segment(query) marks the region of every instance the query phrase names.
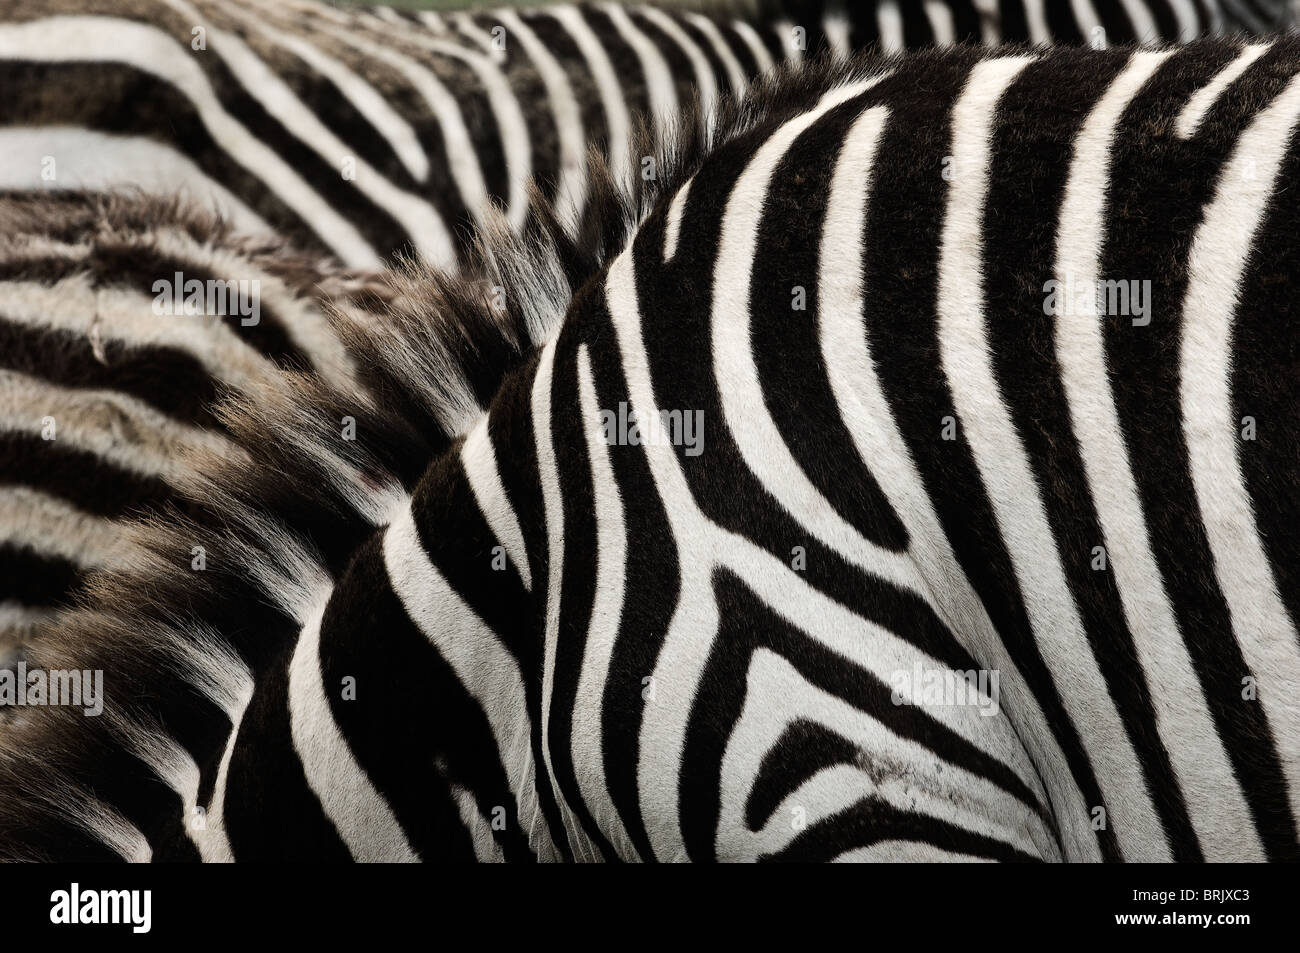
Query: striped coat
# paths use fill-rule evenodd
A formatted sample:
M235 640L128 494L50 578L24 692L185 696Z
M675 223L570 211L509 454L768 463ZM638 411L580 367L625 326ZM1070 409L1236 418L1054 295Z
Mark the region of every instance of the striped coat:
M388 322L351 327L351 352L378 403L345 389L285 379L281 396L241 410L254 461L201 466L193 518L151 527L149 562L97 583L100 616L71 618L40 659L50 667L101 668L120 699L97 721L60 708L30 709L0 756L0 843L10 855L362 859L1295 859L1298 748L1295 503L1295 208L1284 189L1300 159L1300 47L1292 36L1268 43L1204 42L1177 49L947 51L808 70L769 84L662 159L661 194L646 206L611 202L605 246L515 242L492 249L505 295L499 311L436 273L407 284ZM468 336L463 377L447 378L444 358ZM187 559L197 540L216 554L201 573ZM337 421L351 413L358 439L338 437Z

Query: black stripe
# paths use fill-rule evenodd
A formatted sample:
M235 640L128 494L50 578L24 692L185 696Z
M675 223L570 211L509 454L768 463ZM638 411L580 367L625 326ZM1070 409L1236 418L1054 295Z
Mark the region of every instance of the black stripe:
M591 70L576 43L559 21L545 13L530 13L522 10L519 15L525 24L529 26L564 69L579 106L581 119L587 142L607 152L609 144L609 125L602 106L600 93Z
M550 424L557 465L563 467L561 477L562 495L563 569L560 591L549 596L559 600L559 617L548 731L550 755L556 783L589 839L607 860L619 859L585 803L577 782L572 753L573 713L597 588L597 544L594 505L594 489L584 423L595 410L582 404L578 392L577 353L583 332L580 324L566 322L557 342L551 389L552 412Z
M1071 722L1036 642L1013 566L973 456L959 422L956 441L940 440L944 416L956 417L952 393L943 374L936 315L937 259L946 207L946 184L939 173L941 158L951 152L950 107L966 80L971 56L964 53L923 60L883 81L876 89L900 91L909 107L892 112L877 153L889 159L878 165L871 188L863 246L864 312L868 338L882 389L957 558L1040 704L1063 750L1088 808L1103 805L1101 792L1076 727ZM1097 833L1103 856L1117 860L1120 855L1114 832L1108 828ZM926 90L925 99L905 93L914 87Z
M1062 44L1079 44L1086 39L1082 34L1078 23L1075 18L1072 5L1068 2L1047 2L1043 5L1053 43Z
M1044 316L1044 283L1055 274L1055 231L1075 141L1090 109L1125 64L1125 54L1083 59L1072 55L1049 56L1030 64L1003 97L991 149L983 260L989 348L1001 393L1031 465L1070 588L1095 657L1131 741L1177 860L1203 860L1167 751L1158 730L1145 674L1140 666L1113 570L1094 571L1091 550L1105 543L1073 427L1055 350L1056 323L1087 318Z
M1132 42L1137 39L1134 27L1130 21L1121 0L1091 0L1093 7L1104 30L1107 45L1116 45ZM1084 39L1091 43L1091 36Z
M902 1L898 5L902 20L904 47L908 49L914 49L933 45L935 39L929 18L925 11L922 3Z
M824 219L834 156L862 106L856 99L835 108L799 136L775 169L756 238L755 261L765 263L752 271L749 301L750 341L766 408L802 473L831 504L837 514L875 544L899 552L907 547L907 535L875 478L855 453L845 453L853 444L825 375L805 372L823 365L819 335L818 280L821 253L818 229L790 228L791 221L819 223ZM795 310L797 288L802 292L803 310Z
M75 562L56 555L41 553L17 540L0 541L0 602L12 601L27 606L56 606L66 604L68 597L83 578L83 573Z
M998 20L1000 28L1001 42L1006 43L1028 42L1030 39L1025 0L999 0L999 15Z
M518 370L508 375L491 407L488 428L503 488L519 519L527 553L532 588L528 596L532 624L527 629L505 633L524 673L525 701L533 730L530 742L536 773L539 803L556 845L565 859L573 858L551 784L543 769L545 764L540 727L542 723L541 692L545 616L544 611L549 569L548 538L532 417L531 392L539 359L535 354Z
M645 695L678 598L680 580L676 550L670 533L665 532L667 516L656 492L637 492L634 488L654 486L647 459L638 447L611 447L610 459L624 507L625 536L629 541L626 568L625 610L611 654L608 675L601 703L601 741L608 791L634 847L643 860L656 860L640 809L638 769L642 713L647 701ZM581 313L604 331L587 338L598 405L608 409L629 398L617 344L602 299L590 301Z
M233 855L240 861L269 862L297 861L344 862L352 857L309 785L293 743L288 702L288 669L294 649L289 645L278 662L258 668L254 693L243 715L228 768L225 799L223 803L225 829Z
M1256 79L1249 102L1237 101L1236 129L1221 138L1185 144L1171 133L1175 117L1205 77L1229 61L1236 49L1216 43L1208 57L1198 45L1165 64L1132 101L1115 133L1101 277L1131 280L1152 279L1150 326L1134 327L1130 316L1116 314L1103 319L1105 354L1122 433L1129 439L1130 461L1148 525L1159 529L1151 534L1153 549L1185 643L1199 676L1217 727L1271 859L1300 859L1295 827L1286 798L1286 781L1262 705L1242 702L1242 678L1250 672L1234 637L1227 605L1210 569L1214 564L1191 478L1180 398L1181 307L1187 287L1186 252L1221 179L1242 174L1228 162L1236 137L1282 87L1280 76L1269 83L1271 58L1253 72ZM1189 60L1204 65L1191 78L1179 75ZM1261 302L1266 313L1276 312L1277 304ZM1278 238L1282 249L1294 244L1293 238ZM1287 300L1278 285L1273 301ZM1280 472L1296 473L1294 465Z
M971 0L955 0L946 4L952 15L956 43L966 42L977 44L982 43L982 32L980 22L980 13ZM1102 2L1118 2L1118 0L1102 0Z
M790 845L765 860L809 863L830 861L841 853L889 840L915 841L930 844L943 850L1007 862L1025 862L1037 859L1003 843L953 826L940 820L909 812L901 812L881 800L867 799L832 817L818 822L800 833Z
M172 492L160 476L141 474L115 464L91 451L71 446L63 439L45 440L40 435L23 432L10 431L0 433L0 484L26 485L66 500L96 516L121 517L136 508L164 503L172 497Z
M617 30L608 14L597 8L584 6L579 8L580 12L612 63L622 92L622 97L634 119L639 115L648 116L650 111L649 84L639 57L630 45Z
M862 754L857 746L818 722L798 718L791 723L764 757L746 800L745 809L745 822L750 831L761 831L783 801L809 779L821 771L839 764L854 766Z
M0 85L7 93L0 101L0 126L80 126L120 136L139 136L175 148L207 176L228 190L276 230L310 250L327 251L327 246L301 217L269 189L259 177L236 162L210 134L187 97L169 83L122 63L44 63L25 61L0 61Z
M727 743L745 704L747 677L755 650L765 648L790 663L809 684L845 700L894 733L933 752L940 759L985 778L1024 803L1030 811L1043 814L1033 794L1010 769L930 717L923 706L895 705L890 688L870 672L856 667L794 627L748 589L742 580L723 569L714 574L713 588L721 620L691 710L682 757L680 792L682 834L692 860L721 860L715 854L720 809L721 769Z
M533 859L487 718L448 663L410 620L393 590L384 563L381 537L375 536L362 547L335 588L321 624L320 661L324 691L337 724L359 764L394 813L415 850L425 861L474 860L473 845L447 784L452 780L472 791L488 823L497 807L504 810L505 829L492 832L507 860ZM344 684L355 686L355 697L344 698Z
M1145 5L1151 12L1156 23L1159 38L1169 41L1178 41L1180 37L1177 18L1168 0L1144 0Z

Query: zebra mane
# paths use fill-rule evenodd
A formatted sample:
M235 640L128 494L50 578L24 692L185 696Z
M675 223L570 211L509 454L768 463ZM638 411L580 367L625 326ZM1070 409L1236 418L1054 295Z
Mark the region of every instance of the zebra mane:
M180 792L202 786L195 773L211 771L253 690L257 674L292 651L300 627L321 606L355 550L381 526L429 466L478 421L508 375L527 364L557 332L571 303L715 150L753 131L777 126L825 90L877 74L897 58L872 54L846 63L820 59L767 76L739 103L727 102L711 117L688 113L657 150L644 127L638 132L639 154L656 157L654 178L621 184L593 151L592 208L580 224L565 221L534 192L535 214L525 234L515 236L498 213L481 233L469 269L453 274L407 259L383 276L365 276L364 305L338 294L326 310L357 367L358 387L349 391L307 372L285 371L249 392L226 394L216 413L252 459L226 459L196 448L179 486L183 503L130 526L135 559L124 568L93 572L74 607L33 645L29 668L104 671L104 716L86 719L79 708L26 708L0 730L0 857L19 859L66 856L70 839L85 856L148 857L150 844L185 842L183 819L195 806ZM163 207L113 198L105 208L122 227L155 222ZM200 237L226 234L217 218L171 208ZM49 220L92 215L70 202L50 205ZM971 51L910 53L918 57L977 56ZM110 805L128 802L137 807L128 813ZM21 214L46 215L34 206Z

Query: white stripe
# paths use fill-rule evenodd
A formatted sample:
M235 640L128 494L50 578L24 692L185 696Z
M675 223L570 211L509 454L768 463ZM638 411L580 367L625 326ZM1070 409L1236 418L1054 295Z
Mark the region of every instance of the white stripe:
M888 839L882 839L868 846L853 849L837 855L831 862L838 863L870 864L885 863L992 863L991 858L979 857L945 850L928 843Z
M465 36L480 47L481 51L485 54L495 63L499 65L506 61L506 51L497 47L491 35L480 27L473 19L471 15L465 12L458 12L451 15L457 29ZM499 11L493 12L499 16Z
M734 96L738 99L743 97L748 87L748 78L730 46L713 21L697 13L687 12L684 17L705 35L724 65Z
M0 432L24 434L49 440L51 445L78 449L138 475L167 478L177 474L185 466L178 452L190 436L214 450L226 443L217 444L134 399L107 390L89 391L60 387L26 375L0 370ZM53 439L46 438L44 422L47 417L53 421Z
M28 630L45 625L60 616L59 610L42 607L33 607L21 604L13 600L2 600L0 604L0 635L11 636L15 630ZM7 654L17 647L0 638L0 666L11 660Z
M1136 40L1140 43L1154 43L1160 41L1160 33L1156 22L1148 6L1149 0L1120 0L1132 26Z
M470 837L476 863L504 863L504 851L496 841L489 823L482 814L472 791L445 778L451 798L456 807L462 823Z
M568 5L544 9L545 13L558 22L572 38L589 67L590 73L599 93L608 128L608 149L610 166L616 182L626 188L630 186L632 173L629 140L631 132L631 117L614 68L601 43L577 9Z
M1300 709L1295 691L1300 684L1300 650L1295 626L1279 596L1277 584L1263 546L1242 471L1236 439L1240 422L1234 418L1231 388L1233 319L1239 305L1245 268L1271 201L1291 203L1290 182L1278 178L1300 118L1300 77L1295 77L1242 134L1194 239L1188 262L1188 285L1183 302L1180 397L1192 479L1214 562L1215 576L1229 608L1233 632L1259 689L1258 697L1267 712L1287 784L1292 817L1300 817ZM1242 164L1248 158L1256 163L1252 175L1243 175Z
M509 82L499 67L490 59L458 46L452 42L427 38L415 33L409 38L425 49L457 60L468 65L486 91L500 137L508 175L506 214L511 229L521 232L528 213L527 185L532 175L532 142L521 106ZM480 216L487 210L479 209Z
M784 53L785 61L794 64L801 62L804 57L805 49L798 44L795 34L796 26L789 19L782 19L773 24L772 28L776 33ZM797 28L804 31L804 42L806 46L806 30L802 27Z
M156 197L183 194L201 206L211 206L238 231L250 234L273 234L273 228L232 193L174 148L151 139L107 134L83 127L51 126L29 127L16 126L0 129L0 153L6 160L0 163L0 190L25 191L48 189L99 192L128 185ZM40 178L45 157L54 157L54 180Z
M1092 30L1097 27L1101 27L1103 31L1103 38L1109 43L1104 26L1089 0L1071 0L1071 4L1073 15L1084 43L1090 43Z
M489 626L459 597L425 552L409 506L396 517L383 536L384 561L394 591L413 622L455 672L460 685L477 701L488 721L520 820L531 817L537 808L537 781L531 768L531 724L526 705L523 676L513 656ZM533 841L530 846L547 860L552 849L543 824L544 841Z
M374 15L389 23L402 27L409 27L411 23L390 7L380 5L372 8Z
M651 114L655 123L657 139L675 123L678 109L677 94L670 68L657 47L632 21L625 9L612 3L605 3L600 7L608 16L616 31L631 48L639 60L646 82Z
M595 522L596 548L595 592L573 708L571 731L572 759L583 801L606 838L622 858L637 856L608 790L605 771L602 720L604 696L612 655L622 619L628 542L619 490L603 431L587 346L579 345L577 364L580 413L590 462L593 491L592 510Z
M284 31L270 29L260 24L255 16L245 17L245 22L272 41L283 46L333 83L365 119L382 135L398 158L417 181L425 181L429 173L429 161L412 127L373 86L342 63L305 40Z
M831 817L865 798L877 799L900 811L942 821L952 826L1006 844L1029 855L1058 860L1051 834L1031 808L987 779L940 758L922 742L899 736L877 717L812 684L787 660L768 648L756 649L745 676L743 709L726 743L720 775L721 807L717 843L718 859L728 862L753 862L760 854L776 853L798 833L791 823L794 807L802 808L808 826ZM776 750L785 730L795 721L823 725L859 749L860 763L829 767L812 776L786 797L759 831L748 831L744 808L765 757ZM940 711L940 706L925 706L926 715ZM1002 720L1003 733L1015 739ZM983 719L988 724L1001 719Z
M117 524L98 515L86 512L64 500L32 487L17 485L0 486L0 541L29 547L37 554L65 559L82 568L108 566L119 562L130 549L123 529Z
M703 52L677 21L663 11L653 7L637 7L637 12L659 28L673 42L681 48L691 63L699 98L701 114L707 124L718 97L716 78L711 65Z
M998 0L972 0L978 13L981 31L981 43L986 46L996 46L1002 41L1000 12L998 8Z
M435 33L443 35L449 33L448 28L440 15L432 11L425 10L418 12L418 16L422 23Z
M1266 44L1247 45L1236 58L1219 72L1212 80L1196 92L1180 112L1175 125L1178 136L1183 139L1188 139L1195 135L1205 116L1229 85L1235 81L1270 47Z
M589 844L560 787L555 782L549 730L551 717L560 617L560 605L564 571L563 498L556 454L552 433L553 428L551 394L556 345L554 339L543 348L531 392L532 415L547 537L548 573L544 630L541 710L541 735L543 756L547 777L563 819L570 845L578 860L596 859L595 846Z
M758 233L772 174L798 137L829 109L869 89L878 79L834 91L824 97L815 109L784 125L758 149L729 194L714 270L711 330L715 371L725 422L747 467L762 483L776 502L813 537L863 570L912 592L921 586L910 559L872 543L845 521L805 474L768 411L753 354L750 297L753 272L756 265Z
M1073 724L1086 727L1080 733L1099 785L1105 790L1108 821L1128 859L1169 859L1168 848L1132 745L1092 651L1065 574L1034 474L994 375L984 313L983 263L983 220L989 175L990 134L994 113L1002 94L1031 60L1023 56L983 61L975 67L953 111L953 152L960 164L952 182L938 262L938 327L941 361L959 419L1006 546L1035 639ZM1074 170L1105 168L1104 156L1092 163L1075 161ZM1062 222L1071 220L1068 204L1062 212ZM1079 137L1080 144L1091 140L1086 129Z
M1151 698L1157 727L1186 800L1189 817L1207 857L1242 860L1264 859L1248 809L1214 724L1176 620L1150 540L1106 366L1102 316L1056 316L1056 351L1073 426L1127 623ZM1117 125L1134 96L1170 55L1167 51L1138 52L1094 108L1079 133L1062 204L1058 228L1056 277L1099 281L1113 143Z
M956 31L952 14L945 0L925 0L924 9L926 15L930 22L936 45L941 46L950 45L956 41Z
M480 226L484 223L483 215L491 203L476 147L456 98L433 72L411 58L390 48L362 38L358 31L318 21L318 28L399 74L423 100L436 120L443 139L447 163L464 205Z
M670 203L666 216L665 227L665 240L663 258L665 263L670 262L676 253L683 214L693 180L692 176L677 192Z
M886 52L894 52L901 51L905 46L903 22L896 0L881 0L877 8L877 21L881 47Z
M419 860L386 800L372 784L334 720L322 678L320 652L320 628L327 601L323 598L319 606L308 618L301 631L289 668L288 702L292 740L309 786L355 861L362 862L415 862ZM330 686L330 690L341 690L340 686Z
M1082 795L1034 694L1023 677L952 551L878 378L863 321L865 277L861 251L876 152L885 127L887 109L878 106L863 113L847 135L832 181L824 225L818 286L822 360L842 418L863 464L875 473L893 511L905 522L909 540L909 552L929 586L928 601L966 651L986 669L1000 672L1001 706L1024 742L1050 795L1049 806L1061 826L1061 845L1067 859L1099 860L1100 854ZM1030 790L1041 787L1030 778Z
M849 31L850 25L846 15L842 10L833 10L826 13L823 19L822 27L834 60L846 60L850 53Z
M165 463L165 469L156 472L176 473L186 462L176 457L182 450L199 448L215 455L241 459L245 451L220 432L188 424L125 392L104 388L65 387L53 382L19 372L0 369L0 394L5 400L0 406L0 415L17 416L43 411L56 418L59 439L66 433L101 431L103 439L122 444L124 452L134 448L145 454L152 454Z
M489 435L489 418L485 414L480 423L472 429L465 439L461 449L461 457L467 481L486 522L520 576L524 588L531 591L532 581L527 549L517 514L501 481L494 446Z
M535 66L546 89L558 135L560 168L556 204L566 221L577 222L587 198L586 143L580 108L566 72L532 29L513 10L497 11L502 24L513 34Z
M214 378L246 391L264 375L276 373L273 364L246 343L224 322L195 317L170 317L153 314L153 300L140 293L117 288L95 290L84 273L47 285L35 282L3 282L5 305L4 318L32 328L61 330L93 340L97 334L104 340L120 341L129 348L173 347L196 359Z
M1196 39L1199 33L1198 14L1190 0L1168 0L1177 21L1178 36L1177 41L1186 43Z
M261 180L314 230L321 240L352 267L379 268L380 258L349 221L342 217L270 148L249 133L243 125L226 113L201 68L170 36L151 26L111 17L57 17L23 23L0 25L0 57L22 61L67 62L120 62L168 81L188 98L207 130L231 158Z
M742 40L750 51L755 60L760 74L765 73L774 68L775 64L770 52L763 44L757 33L751 25L743 21L733 20L730 25L732 29Z
M1025 12L1029 38L1032 43L1051 43L1052 39L1043 4L1046 0L1024 0Z

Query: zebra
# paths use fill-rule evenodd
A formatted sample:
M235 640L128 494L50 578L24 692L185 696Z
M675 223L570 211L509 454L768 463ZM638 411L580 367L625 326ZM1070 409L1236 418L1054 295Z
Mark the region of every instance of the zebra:
M790 3L713 14L595 5L449 15L337 10L315 2L244 0L65 0L57 5L11 2L0 16L0 54L7 92L0 144L5 187L24 221L33 202L97 205L117 185L208 199L239 230L267 248L272 233L300 244L335 285L369 283L323 262L329 253L355 267L410 245L445 267L462 261L482 230L526 231L529 175L575 237L600 223L597 166L610 166L622 189L639 187L654 152L684 104L707 116L724 96L742 96L754 74L824 55L843 58L854 45L1003 40L1029 19L1012 9L924 5L931 34L915 28L912 7ZM196 333L169 352L160 393L141 390L140 363L154 360L148 308L153 280L183 271L226 274L257 282L263 264L214 263L207 248L172 254L134 238L123 247L113 213L96 225L86 218L51 251L16 223L0 257L4 297L25 303L17 313L0 313L5 404L0 436L6 447L0 490L0 557L8 582L0 601L0 646L27 644L88 570L125 557L113 519L171 497L166 484L176 464L169 443L156 435L201 423L202 438L226 440L206 404L174 414L180 366L199 361L194 392L210 402L218 389L243 381L246 347L212 345L211 333ZM1148 17L1154 33L1131 5L1105 22L1112 35L1159 36L1171 21L1195 30L1227 28L1224 17ZM294 325L328 336L316 288L308 281L292 289ZM283 324L274 307L245 343L279 363L295 349L265 352ZM131 299L136 319L91 306L111 290ZM70 416L81 422L59 442L39 436ZM139 422L140 399L165 415L148 427ZM158 234L186 230L161 210ZM194 321L153 316L179 335ZM341 174L353 159L364 171L352 180ZM92 332L113 342L107 353L95 347ZM237 321L211 332L244 334ZM640 146L637 116L651 118ZM599 144L608 158L589 157L587 144ZM906 30L888 27L899 8Z
M215 413L221 394L246 393L280 371L309 371L340 386L355 384L354 364L324 318L326 306L377 316L385 287L372 277L348 275L331 259L300 253L235 232L233 224L177 200L125 194L90 202L58 193L0 200L0 527L0 662L37 635L89 570L128 561L131 553L118 517L173 500L170 484L182 471L181 447L192 444L236 460L244 454ZM222 306L204 316L205 297L189 310L173 301L192 282L222 290ZM225 303L227 290L244 285L256 310L244 317Z
M167 194L185 188L209 199L246 231L275 232L312 251L330 252L353 268L376 268L398 251L413 250L437 265L453 268L495 204L502 205L511 228L522 230L528 215L528 183L535 180L548 201L564 200L576 221L587 203L588 145L602 145L624 175L640 174L626 148L640 112L664 129L681 103L701 95L706 109L722 94L740 95L750 79L784 55L774 33L764 41L750 23L656 9L563 4L534 11L491 11L487 49L475 42L487 32L465 16L449 28L433 15L415 22L311 2L276 3L263 0L71 0L58 5L16 3L5 13L0 42L10 95L5 114L6 189L145 187Z
M729 16L606 3L449 15L337 10L314 0L11 0L0 19L0 55L6 90L0 148L7 157L0 190L101 189L137 185L165 195L183 189L213 203L245 231L274 232L313 252L330 252L352 268L376 268L395 253L412 250L436 264L453 268L495 204L504 206L510 226L520 231L528 220L530 180L579 227L588 200L589 144L598 144L618 173L635 182L652 172L626 146L640 117L660 131L673 125L679 107L699 98L706 114L723 95L741 96L753 78L779 64L826 53L840 58L874 43L889 51L930 43L1075 40L1181 39L1237 27L1263 32L1283 23L1281 0L1131 0L1044 6L1039 0L842 3L762 3L748 15Z
M689 117L661 159L655 195L601 188L607 227L579 246L552 215L537 241L497 234L482 256L507 294L492 302L439 271L402 274L385 322L338 321L367 390L284 376L234 412L255 464L195 452L190 513L140 527L147 559L92 581L92 599L42 646L36 665L105 671L110 702L97 720L55 707L31 708L0 742L0 853L13 858L479 860L1295 860L1300 723L1289 689L1298 681L1295 340L1290 291L1297 272L1297 212L1284 191L1300 164L1300 36L1207 40L1176 48L947 49L818 64L772 78L701 125ZM1111 281L1151 282L1109 304ZM210 551L205 572L189 566L194 544ZM339 438L341 417L355 416L355 440ZM447 355L471 355L449 376Z

